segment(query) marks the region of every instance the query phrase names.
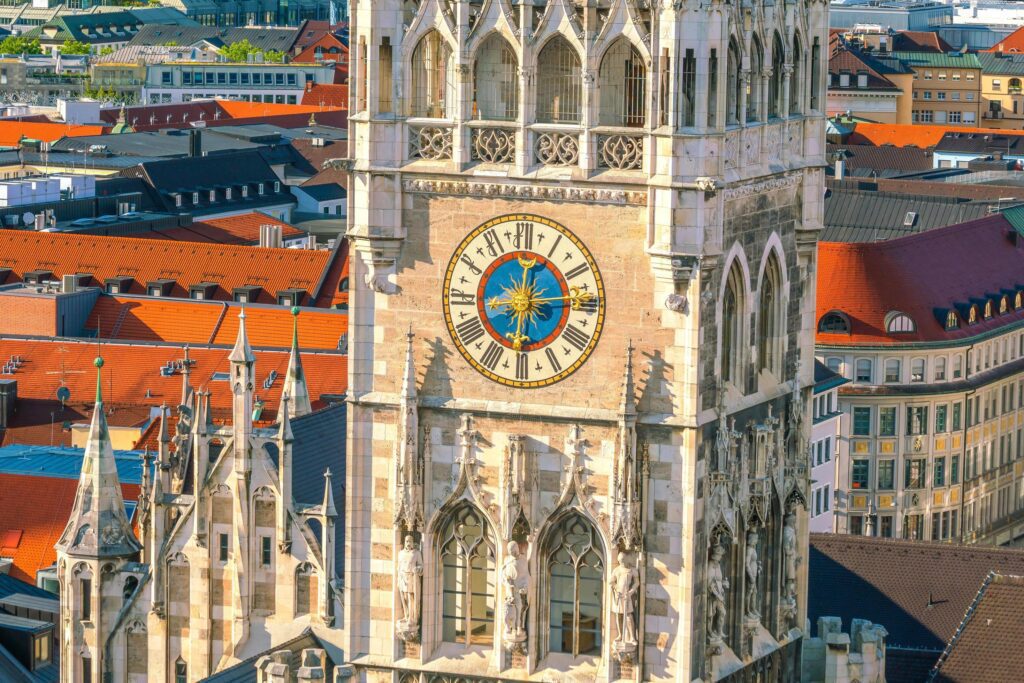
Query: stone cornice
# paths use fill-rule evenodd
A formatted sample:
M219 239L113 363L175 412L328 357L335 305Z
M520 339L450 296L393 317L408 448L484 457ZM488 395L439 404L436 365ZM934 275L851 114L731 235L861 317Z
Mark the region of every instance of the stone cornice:
M644 206L647 202L648 194L646 190L624 190L556 185L544 185L433 179L408 179L403 182L403 190L408 193L435 195L456 195L482 197L497 197L543 201L548 200L571 201L588 203Z

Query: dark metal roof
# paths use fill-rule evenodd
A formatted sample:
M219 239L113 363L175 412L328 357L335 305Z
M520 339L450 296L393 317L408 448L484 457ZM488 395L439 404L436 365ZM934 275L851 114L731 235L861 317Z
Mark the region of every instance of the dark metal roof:
M827 144L827 158L832 160L834 153L843 152L846 173L860 177L867 177L873 172L879 177L896 177L908 173L928 170L933 168L933 156L931 151L912 146L898 147L890 145L881 146L853 144L849 145L835 144ZM828 168L830 174L834 174L834 164Z
M832 187L826 195L825 204L825 227L818 240L832 242L866 242L881 241L923 232L932 229L965 222L987 216L991 202L973 202L943 197L934 197L854 190ZM915 214L912 219L908 216L911 212Z
M56 595L6 574L0 574L0 598L5 598L12 595L26 595L31 597L49 599L57 599Z
M312 648L324 649L328 653L326 665L326 680L333 680L334 663L329 654L331 648L325 648L322 642L308 629L304 632L290 641L274 646L269 650L253 656L227 669L221 671L205 679L203 683L258 683L258 673L256 669L256 663L262 657L273 652L288 651L293 655L290 669L294 671L297 667L302 650Z
M205 40L218 45L226 45L247 39L256 49L266 51L272 50L289 52L300 35L299 29L279 27L270 28L242 27L224 28L213 26L171 26L154 24L141 27L128 45L166 45L170 40L180 45L189 45Z
M325 201L343 199L347 196L345 189L336 183L325 183L316 185L304 185L296 189L319 201Z
M814 371L814 388L813 393L817 394L827 390L850 382L850 380L835 372L830 369L822 362L815 360Z
M998 153L1009 154L1024 154L1024 136L1018 135L1003 135L987 133L946 132L935 147L935 151L944 152L981 154L985 155Z

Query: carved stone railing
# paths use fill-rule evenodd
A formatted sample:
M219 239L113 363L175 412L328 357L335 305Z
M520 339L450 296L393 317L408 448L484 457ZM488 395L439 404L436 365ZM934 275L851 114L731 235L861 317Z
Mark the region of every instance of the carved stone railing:
M472 129L471 158L476 161L505 164L514 163L516 150L516 131L511 129L485 127Z
M543 165L554 166L567 166L578 165L580 153L578 135L558 132L539 132L536 138L535 148L536 160Z
M644 135L614 134L599 135L597 139L598 153L598 167L620 170L642 170L643 165Z
M452 128L430 125L410 126L409 130L410 150L410 159L442 160L452 158L453 138L453 132Z

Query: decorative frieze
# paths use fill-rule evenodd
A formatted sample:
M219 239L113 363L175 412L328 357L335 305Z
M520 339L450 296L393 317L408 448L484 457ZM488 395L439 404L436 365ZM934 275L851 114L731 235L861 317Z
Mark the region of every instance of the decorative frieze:
M802 175L797 173L780 176L773 176L768 179L758 182L741 185L728 188L723 191L723 196L726 201L748 196L796 186L801 182Z
M561 185L548 186L536 184L495 183L425 179L404 180L403 189L406 193L425 194L498 197L542 201L553 200L602 204L646 206L648 194L646 190L631 191L585 187L573 187Z

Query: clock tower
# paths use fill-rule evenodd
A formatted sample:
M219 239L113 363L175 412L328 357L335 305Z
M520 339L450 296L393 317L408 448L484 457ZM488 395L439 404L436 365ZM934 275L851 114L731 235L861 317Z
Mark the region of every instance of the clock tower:
M806 606L808 398L812 382L815 243L823 212L825 4L817 0L762 2L607 0L356 0L352 1L349 140L351 276L344 601L338 620L358 680L408 683L569 678L584 681L798 680Z

